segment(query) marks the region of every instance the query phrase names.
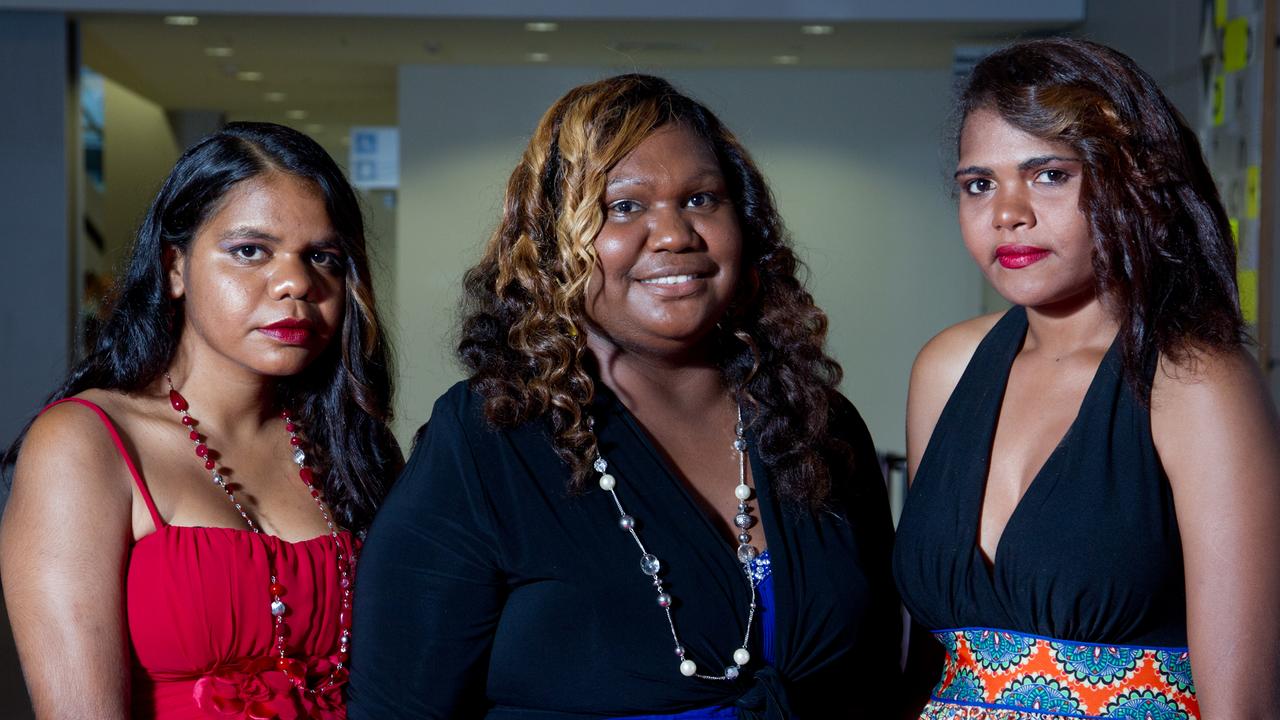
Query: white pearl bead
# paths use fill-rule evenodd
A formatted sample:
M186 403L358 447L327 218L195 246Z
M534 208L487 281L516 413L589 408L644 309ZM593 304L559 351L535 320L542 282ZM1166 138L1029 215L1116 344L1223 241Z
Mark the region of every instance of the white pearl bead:
M697 670L696 664L691 660L685 660L680 663L679 668L681 674L687 677L690 677L696 674Z
M600 488L606 491L612 491L616 485L616 479L611 475L606 473L601 476L599 480L599 484Z
M748 650L744 648L740 648L734 651L733 656L734 662L740 666L745 665L750 661L751 656Z
M751 497L752 491L748 485L744 484L740 484L735 488L734 495L740 500L746 500Z

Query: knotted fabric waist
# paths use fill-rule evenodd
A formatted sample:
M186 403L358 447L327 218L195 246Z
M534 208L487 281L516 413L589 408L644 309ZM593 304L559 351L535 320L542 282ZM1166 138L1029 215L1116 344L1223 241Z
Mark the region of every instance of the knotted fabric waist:
M1104 645L1059 640L1010 631L985 628L964 628L933 633L947 651L943 676L921 716L922 720L1056 720L1060 718L1099 720L1200 720L1187 649Z

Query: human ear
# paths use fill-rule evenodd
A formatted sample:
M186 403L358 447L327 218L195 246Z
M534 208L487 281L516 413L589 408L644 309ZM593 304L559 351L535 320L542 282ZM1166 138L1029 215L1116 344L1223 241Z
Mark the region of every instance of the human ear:
M163 260L168 281L168 293L170 298L175 300L183 297L185 293L185 256L176 246L169 244L164 248Z

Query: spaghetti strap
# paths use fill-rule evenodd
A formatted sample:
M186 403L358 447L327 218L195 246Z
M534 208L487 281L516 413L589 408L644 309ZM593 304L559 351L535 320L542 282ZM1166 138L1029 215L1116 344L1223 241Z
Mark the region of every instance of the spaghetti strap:
M78 398L65 398L49 404L41 411L41 415L51 408L62 403L72 402L85 406L94 412L99 418L108 431L113 442L128 468L137 487L150 513L157 530L162 529L165 524L160 515L146 484L138 471L117 430L107 414L97 405L89 401Z

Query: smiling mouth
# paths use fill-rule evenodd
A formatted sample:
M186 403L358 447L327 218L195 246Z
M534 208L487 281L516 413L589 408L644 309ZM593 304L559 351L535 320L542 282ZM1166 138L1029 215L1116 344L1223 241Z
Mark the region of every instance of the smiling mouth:
M684 274L680 275L673 275L647 279L640 280L641 284L658 285L674 285L698 279L700 277L695 274Z

